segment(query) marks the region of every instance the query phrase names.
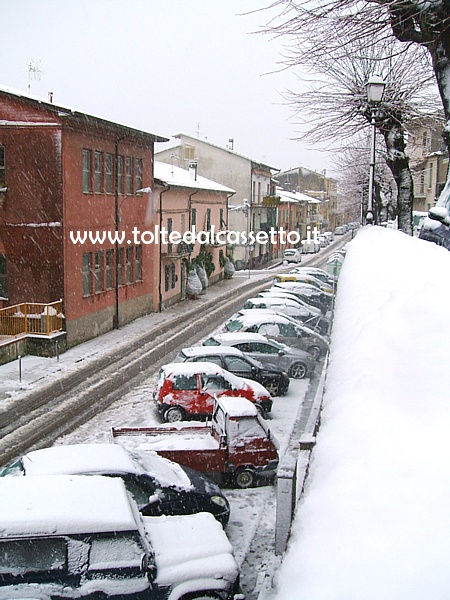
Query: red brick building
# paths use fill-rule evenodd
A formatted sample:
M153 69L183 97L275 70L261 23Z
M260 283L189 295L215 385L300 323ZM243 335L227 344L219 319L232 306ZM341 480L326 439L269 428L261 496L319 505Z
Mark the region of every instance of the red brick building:
M157 267L152 260L152 250L133 238L132 229L136 226L140 231L154 228L155 211L151 207L152 200L154 142L166 139L29 96L0 86L0 294L3 307L25 302L53 302L63 298L68 346L84 341L154 310L158 301L154 293ZM125 236L119 243L113 238L116 229Z

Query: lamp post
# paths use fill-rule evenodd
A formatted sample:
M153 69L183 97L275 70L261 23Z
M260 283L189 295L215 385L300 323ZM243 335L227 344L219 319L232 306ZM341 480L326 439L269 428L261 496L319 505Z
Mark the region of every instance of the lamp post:
M376 116L376 108L382 100L386 84L380 76L376 75L372 75L365 85L368 102L369 102L371 111L371 152L370 159L369 182L368 205L367 211L365 218L367 224L372 224L374 220L373 207L374 184L375 166L375 152L376 130L375 118Z
M115 230L116 234L115 245L115 304L114 325L115 329L119 329L120 325L119 318L119 269L120 264L119 255L119 242L118 237L121 218L120 210L123 204L127 199L138 194L149 193L153 190L149 187L145 187L138 190L132 195L125 196L119 204L118 197L118 193L116 193L115 202Z
M243 200L243 206L244 206L243 210L246 214L247 220L247 228L246 251L246 259L248 271L248 277L250 280L250 253L249 234L251 210L251 206L249 201L246 197Z

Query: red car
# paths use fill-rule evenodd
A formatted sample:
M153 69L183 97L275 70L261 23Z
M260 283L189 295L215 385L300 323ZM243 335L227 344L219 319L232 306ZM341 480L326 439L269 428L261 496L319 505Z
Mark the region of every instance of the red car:
M153 397L162 420L166 422L174 422L188 419L194 416L207 416L212 414L215 398L222 396L236 396L243 397L255 403L260 412L264 415L270 412L272 407L272 399L270 394L262 385L255 381L237 376L210 362L197 362L193 363L169 363L161 368Z

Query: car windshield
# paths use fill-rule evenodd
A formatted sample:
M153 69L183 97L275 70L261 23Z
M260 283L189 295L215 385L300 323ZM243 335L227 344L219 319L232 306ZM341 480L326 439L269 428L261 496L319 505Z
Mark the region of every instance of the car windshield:
M231 332L239 331L243 327L243 323L242 322L238 320L233 320L235 321L231 321L226 324L226 329Z
M22 459L18 459L13 462L8 464L0 469L0 477L14 475L24 475L25 471Z
M211 337L207 339L203 342L204 347L205 346L217 346L222 345L218 341Z

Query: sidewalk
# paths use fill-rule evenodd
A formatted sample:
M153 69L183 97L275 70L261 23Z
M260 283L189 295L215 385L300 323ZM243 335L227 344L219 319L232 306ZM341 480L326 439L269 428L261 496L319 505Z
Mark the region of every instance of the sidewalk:
M134 340L150 330L156 329L169 322L184 315L188 318L213 306L218 298L239 288L247 287L251 288L252 282L259 282L270 275L270 269L281 265L278 260L266 270L258 271L243 271L236 272L232 279L223 280L209 287L204 294L193 300L186 300L175 305L160 313L153 313L139 318L118 330L114 330L67 350L58 357L46 358L28 355L0 366L0 409L40 388L66 376L83 366L95 361L101 357L127 345Z

